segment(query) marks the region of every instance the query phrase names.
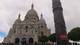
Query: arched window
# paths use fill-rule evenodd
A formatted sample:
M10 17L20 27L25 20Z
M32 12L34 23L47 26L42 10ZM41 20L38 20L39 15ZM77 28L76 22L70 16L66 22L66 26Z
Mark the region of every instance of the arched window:
M19 45L20 39L19 38L15 38L15 44L18 45Z
M26 32L28 32L28 26L26 26Z
M22 41L26 41L26 38L22 38Z
M29 44L33 43L34 42L33 38L29 38Z
M26 38L22 38L22 42L21 40L22 45L26 45Z

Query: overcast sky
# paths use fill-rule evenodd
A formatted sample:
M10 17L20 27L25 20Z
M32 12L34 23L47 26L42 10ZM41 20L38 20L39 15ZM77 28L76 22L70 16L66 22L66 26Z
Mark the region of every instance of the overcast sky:
M2 40L3 40L5 36L7 36L8 33L10 28L14 22L16 20L19 13L21 14L21 20L24 20L24 16L26 15L27 11L31 9L31 5L33 2L34 6L34 7L37 12L39 17L40 17L41 12L42 13L44 17L44 18L46 21L48 28L50 28L52 33L56 32L55 31L54 24L54 16L52 10L52 1L50 0L0 0L0 42L2 42ZM80 5L80 0L61 0L62 4L64 17L67 29L67 32L69 32L72 28L77 27L79 27L80 25L80 19L79 21L80 17L80 7L79 3Z

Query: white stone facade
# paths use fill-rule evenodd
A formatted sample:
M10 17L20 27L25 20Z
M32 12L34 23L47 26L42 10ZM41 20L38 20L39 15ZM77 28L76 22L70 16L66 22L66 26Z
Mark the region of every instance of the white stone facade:
M18 18L13 25L9 32L8 36L6 37L5 38L3 42L4 43L15 43L15 39L18 38L21 40L24 38L25 38L27 42L28 42L31 37L34 41L34 42L38 42L38 37L41 36L41 32L42 33L47 36L51 35L50 34L50 31L47 27L47 25L44 19L43 18L42 14L40 20L37 13L34 9L32 4L32 7L28 12L26 15L24 20L22 22L20 18L20 13L18 17Z

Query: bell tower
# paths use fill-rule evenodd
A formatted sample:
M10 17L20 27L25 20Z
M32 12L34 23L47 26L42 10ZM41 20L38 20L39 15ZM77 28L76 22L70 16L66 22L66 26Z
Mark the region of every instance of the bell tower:
M68 45L68 41L66 29L65 22L63 16L63 10L60 0L52 0L52 4L54 16L54 20L55 26L56 37L57 45Z

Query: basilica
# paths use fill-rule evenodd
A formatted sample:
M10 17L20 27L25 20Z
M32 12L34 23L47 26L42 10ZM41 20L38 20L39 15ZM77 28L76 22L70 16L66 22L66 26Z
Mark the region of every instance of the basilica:
M22 15L19 14L17 19L15 21L12 27L11 27L9 32L7 36L4 38L3 43L17 43L15 42L19 43L23 41L23 42L27 42L27 43L31 40L35 41L33 42L38 42L39 35L40 37L42 34L46 36L49 36L51 32L50 29L48 29L46 22L44 19L42 13L40 17L41 18L39 18L37 13L34 8L34 6L32 3L31 8L27 13L23 21L20 19L20 16Z

